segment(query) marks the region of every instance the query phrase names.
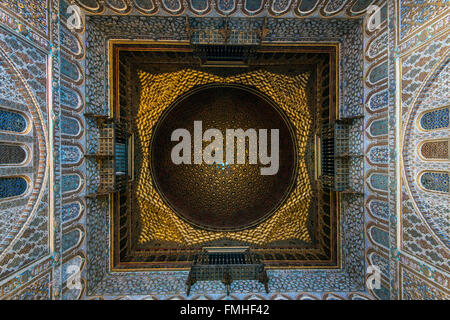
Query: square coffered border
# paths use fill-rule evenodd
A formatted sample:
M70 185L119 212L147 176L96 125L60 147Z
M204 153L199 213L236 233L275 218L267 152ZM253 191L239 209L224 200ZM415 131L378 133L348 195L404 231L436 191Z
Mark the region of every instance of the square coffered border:
M86 22L86 112L109 115L108 56L108 40L113 39L188 42L184 17L88 16ZM340 52L339 80L340 92L339 101L341 118L361 115L363 106L363 25L360 19L347 20L339 19L277 19L269 18L266 25L270 31L266 38L266 43L307 43L330 42L339 44ZM185 282L188 271L111 272L109 268L109 208L107 199L87 199L87 295L134 295L157 294L165 295L185 292ZM364 255L365 246L363 197L358 195L344 195L340 205L341 224L341 268L337 270L272 270L268 272L270 280L269 285L270 292L287 292L364 291L365 268ZM241 281L232 285L231 291L238 293L264 293L264 286L248 281ZM195 285L192 289L193 294L207 293L212 294L223 293L223 285L219 282L208 282ZM87 189L95 190L96 167L87 165ZM88 122L86 140L88 152L95 148L95 131ZM255 19L250 22L257 28L263 20ZM229 21L232 29L234 21L238 24L240 17Z
M264 256L268 254L274 256L275 252L282 254L298 254L307 257L302 259L279 260L275 259L265 260L267 270L302 269L340 269L339 248L339 216L335 209L338 202L335 191L333 193L334 202L330 209L330 223L325 226L328 231L322 230L317 224L313 230L316 239L307 245L288 247L290 248L277 247L273 249L255 248L256 251ZM166 43L159 41L140 41L108 40L109 68L109 87L114 89L110 91L110 107L110 117L115 117L118 112L119 91L118 72L118 58L121 52L145 54L146 53L177 53L192 54L192 48L188 42ZM334 117L337 111L336 97L338 96L337 78L338 52L339 44L321 43L315 47L307 44L280 44L270 43L261 45L258 50L258 54L296 54L305 55L313 53L322 53L328 55L330 86L330 117ZM169 259L165 262L156 259L149 263L141 260L132 260L120 261L119 254L119 230L117 212L112 210L109 217L111 234L110 252L114 252L110 257L110 271L115 272L160 271L189 270L190 263L183 262L179 263ZM312 60L303 60L296 57L296 64L303 70L319 73L317 63ZM321 242L326 240L317 238L323 231L329 239L330 250L326 259L321 250L325 250ZM163 248L169 251L176 250L183 256L192 254L192 248L181 249L169 246ZM148 248L142 249L135 248L132 255L145 256ZM131 70L139 70L142 57L139 61L131 66ZM131 82L130 87L138 86L136 78ZM319 108L316 94L312 99L318 104L311 108ZM307 258L316 254L322 254L321 258ZM126 236L135 239L140 235L137 234ZM113 198L114 207L117 208L117 199ZM311 85L319 90L317 94L325 89ZM127 208L133 212L139 208ZM137 94L129 92L129 97ZM319 84L322 80L315 79ZM131 105L131 102L124 102ZM158 247L158 251L162 248Z

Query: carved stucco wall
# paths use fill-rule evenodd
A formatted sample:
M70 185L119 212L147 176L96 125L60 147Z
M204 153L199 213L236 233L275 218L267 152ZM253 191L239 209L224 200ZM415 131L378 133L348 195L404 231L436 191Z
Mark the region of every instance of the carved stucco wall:
M24 133L1 132L1 143L26 146L27 162L15 165L0 165L1 177L25 176L28 184L28 190L23 196L0 200L1 238L0 263L0 296L4 299L59 299L63 297L80 298L84 289L71 292L64 290L63 282L67 279L66 264L69 260L83 268L85 260L83 250L85 235L83 216L85 206L83 197L84 179L84 123L82 115L84 104L80 88L84 80L81 64L77 66L71 64L70 60L83 59L84 50L81 40L68 32L59 22L59 1L36 0L32 1L1 1L0 6L0 54L2 83L0 97L2 110L17 110L27 119L28 127Z
M449 85L448 81L449 69L449 10L448 1L427 1L419 3L412 1L395 1L389 12L390 21L389 34L389 140L391 158L389 162L389 178L390 240L391 244L390 259L391 297L395 299L449 299L449 266L450 255L448 239L449 233L449 194L445 190L445 181L433 181L445 192L434 192L421 187L420 174L427 171L449 174L449 159L427 161L421 157L419 147L424 141L449 139L448 128L429 131L421 129L420 117L426 112L448 106L449 102ZM445 116L433 119L434 126L440 126L437 122L445 122Z

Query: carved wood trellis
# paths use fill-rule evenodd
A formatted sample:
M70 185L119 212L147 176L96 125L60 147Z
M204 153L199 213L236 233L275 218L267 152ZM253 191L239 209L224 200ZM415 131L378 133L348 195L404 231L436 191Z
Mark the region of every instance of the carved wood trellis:
M269 279L266 272L265 268L260 256L246 248L230 248L225 247L221 248L205 248L194 256L194 261L187 280L187 295L190 295L191 286L198 281L209 281L220 280L226 287L228 296L230 293L230 286L233 281L240 280L256 280L264 284L266 293L269 293L268 284Z
M92 158L97 161L99 168L99 184L97 192L85 195L88 197L97 197L106 196L112 193L126 189L128 178L128 173L123 169L128 167L127 162L126 164L118 163L118 161L128 162L128 152L127 147L128 135L125 124L117 123L112 119L106 116L102 116L91 114L85 114L86 117L96 118L99 130L98 139L98 149L96 154L85 154L85 158ZM117 146L123 143L125 152L121 157L117 157ZM121 168L119 173L117 168Z
M269 31L266 27L266 22L265 18L260 22L255 23L254 27L244 31L233 29L228 19L224 19L220 26L205 26L200 24L196 19L186 17L186 31L189 37L191 45L194 51L194 55L201 60L202 66L223 67L230 66L234 67L243 66L247 66L249 59L255 57L257 50Z

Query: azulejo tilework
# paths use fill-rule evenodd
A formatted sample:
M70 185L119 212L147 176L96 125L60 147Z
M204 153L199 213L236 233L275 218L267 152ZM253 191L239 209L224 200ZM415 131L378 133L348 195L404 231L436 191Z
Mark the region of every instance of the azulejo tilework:
M66 145L61 147L61 160L63 164L75 164L79 162L80 161L82 156L80 148L76 146L68 146Z
M371 0L359 0L355 1L351 9L352 13L353 12L359 13L362 12L368 8L370 4L371 4L375 1Z
M389 299L391 295L389 283L390 271L389 251L391 246L389 236L389 219L390 211L388 202L390 179L387 169L389 162L392 158L392 151L387 140L391 124L387 116L389 105L390 94L388 88L389 61L388 56L388 37L389 33L387 17L391 3L389 2L379 4L375 2L370 3L366 1L367 5L374 4L381 7L379 12L381 20L378 28L366 30L371 36L366 40L365 63L365 106L364 129L365 133L364 146L365 171L364 180L365 187L364 192L366 216L365 232L368 244L366 247L365 260L368 266L377 266L381 271L382 284L380 289L369 290L377 299Z
M382 110L387 108L388 98L388 92L387 90L383 90L372 95L369 99L368 104L370 111L375 112Z
M103 13L108 9L117 14L125 14L138 13L146 15L162 15L166 14L175 15L185 14L202 16L206 15L211 16L254 16L260 14L267 14L273 17L282 16L300 16L311 15L315 13L325 17L341 15L345 17L363 15L368 6L374 1L361 0L353 2L346 0L304 0L300 1L292 0L243 0L242 2L235 0L191 0L187 1L177 0L164 0L160 1L150 0L134 0L129 2L121 0L110 0L103 2L95 0L78 0L77 3L85 10L89 13L99 14Z
M389 150L387 146L371 146L367 153L369 161L376 164L383 165L387 165L389 160Z
M387 231L383 230L382 229L375 226L370 226L369 231L370 238L374 243L375 244L381 246L385 248L389 248L389 236Z
M297 4L297 10L300 14L303 13L310 13L319 5L320 1L318 0L303 0Z
M66 261L75 261L75 257L80 257L85 262L84 243L86 235L84 229L84 223L85 203L83 199L85 192L85 170L86 165L84 157L85 152L85 121L83 115L85 108L84 90L85 70L84 59L85 55L84 38L84 17L80 17L81 21L80 27L72 28L66 24L71 21L73 12L68 7L68 2L62 0L58 2L53 2L54 6L59 5L59 8L53 8L53 12L59 11L59 19L52 24L56 27L55 33L59 35L59 50L55 56L57 63L54 70L60 77L58 84L54 89L56 101L54 103L60 107L53 110L56 119L54 123L55 136L58 143L58 152L54 158L54 166L61 169L56 174L60 179L55 186L59 187L55 195L55 214L59 214L60 228L63 232L57 233L60 244L54 253L55 257L59 258L55 274L64 276ZM85 291L86 285L83 274L80 274L81 288L68 288L65 282L58 280L53 282L54 294L55 299L80 299ZM105 5L97 5L96 1L78 1L81 8L96 10L102 10ZM107 1L113 5L116 5L120 11L127 2L119 1ZM80 265L83 272L84 262ZM74 4L78 3L70 1Z
M364 160L362 156L357 156L359 157L352 157L350 160L349 184L352 190L363 193L364 187L363 177L364 175Z
M79 244L83 237L84 233L85 232L78 228L76 228L64 234L64 241L62 244L62 252L66 252L73 249L73 248Z
M428 225L418 216L410 204L409 202L403 209L402 225L403 233L403 249L427 261L431 261L434 265L444 269L448 267L445 262L446 250L438 241L435 237L437 236L448 243L448 233L438 231L442 228L448 228L448 220L447 222L441 218L443 216L431 215L433 214L428 215ZM432 208L434 210L442 210L443 213L448 212L448 207L440 206ZM434 233L428 228L434 228ZM435 216L434 220L429 219Z
M423 130L433 130L449 128L449 107L445 107L445 108L435 110L431 110L424 113L420 118L420 125Z
M430 191L433 191L449 193L450 192L449 187L449 174L445 172L425 172L420 175L420 184L426 189Z
M265 1L263 0L250 0L245 2L245 7L244 5L243 11L248 14L256 14L260 12L260 11L264 9L264 5ZM205 3L208 1L204 0Z
M402 292L402 298L409 300L448 300L450 297L450 295L441 288L437 288L432 285L430 285L429 281L425 280L423 276L417 274L405 268L402 268L402 285L403 283Z
M80 176L77 174L73 174L69 175L64 175L62 178L62 182L61 189L63 193L74 191L78 189L80 185L81 181Z
M269 13L270 11L274 16L278 15L282 15L286 13L290 8L291 4L292 6L292 1L290 0L274 0L271 5L269 9Z
M95 0L80 0L76 2L81 5L83 8L92 12L100 12L103 10L104 10L103 4L99 3L99 1Z
M372 173L369 178L369 182L372 188L378 190L384 191L387 192L389 183L388 177L386 174L376 173Z
M370 200L368 205L370 212L374 217L382 219L386 221L388 221L389 217L389 207L387 202L378 200Z
M62 133L68 135L72 136L76 136L80 133L81 129L82 129L79 121L73 117L61 116L61 129Z
M158 7L155 0L133 0L133 3L137 11L144 14L152 14L158 11ZM197 10L199 9L195 9L193 10Z
M387 51L388 37L387 32L383 32L383 33L370 42L368 47L366 48L367 52L366 56L371 59L375 59L377 57L385 53L386 49Z
M61 74L68 78L69 80L74 82L75 83L79 83L82 79L82 73L77 64L63 57L62 59L61 57Z
M22 135L8 127L0 132L1 141L29 146L29 160L12 170L37 173L30 180L30 197L0 201L0 285L1 299L77 299L81 298L118 299L226 299L221 283L198 285L190 297L178 293L183 290L186 274L173 272L121 274L116 278L104 272L108 266L108 253L104 251L105 229L108 224L107 202L97 199L83 199L84 170L91 181L98 180L96 165L81 163L75 173L63 171L59 162L61 145L68 146L73 138L82 151L96 152L94 121L82 118L87 95L87 111L108 114L108 106L103 75L108 66L99 58L84 59L85 13L116 15L110 19L121 29L126 30L117 14L130 14L141 17L133 21L144 30L138 37L165 39L179 29L178 35L184 35L183 19L167 21L169 27L157 33L140 18L155 15L171 18L175 15L249 17L277 16L303 18L363 17L365 8L373 3L383 5L382 1L359 0L353 1L303 0L293 1L251 0L236 1L78 0L83 9L83 28L72 32L58 27L67 19L67 3L62 0L60 14L55 7L57 1L31 0L13 0L0 4L0 83L0 110L17 111L25 117L27 129ZM389 23L374 32L364 31L364 66L350 74L342 73L343 84L354 87L360 76L367 75L364 86L352 92L340 92L347 98L341 105L343 117L364 115L364 146L354 146L354 155L377 143L388 145L389 154L379 153L380 163L363 160L365 217L363 216L361 199L354 197L343 206L351 212L342 223L343 234L348 233L343 254L347 276L338 271L326 273L314 271L275 271L270 274L275 280L271 287L277 293L265 295L260 286L247 282L233 284L231 299L401 299L448 299L448 220L445 215L450 207L437 192L420 189L420 172L449 172L445 157L433 158L437 151L421 153L421 142L446 139L445 121L428 121L420 131L419 114L448 106L448 68L443 60L448 51L448 0L401 1L397 0L388 4ZM304 25L326 25L331 22L277 23L269 21L272 32L269 36L271 41L283 41L282 30L292 41L339 41L349 58L341 63L359 65L360 61L351 55L362 50L362 43L345 46L354 40L347 32L353 28L349 22L335 23L336 29L346 30L333 39L333 28L308 35L302 32ZM63 224L54 226L49 225L48 188L45 183L45 174L51 152L45 135L51 131L47 127L49 119L54 119L54 183L54 218ZM362 284L350 286L357 279L362 279L364 263L381 265L382 289L365 291ZM81 267L83 289L68 291L58 279L68 280L67 267L70 263ZM99 214L95 220L88 219L86 223L92 238L85 249L79 230L72 232L78 223L84 223L86 207ZM50 258L49 233L53 232L56 247L61 250L61 239L69 250L61 258L59 250ZM0 164L1 177L11 177L12 169ZM378 230L370 223L363 237L362 219L368 222L377 221ZM107 51L103 42L94 50L100 57ZM83 86L84 70L88 70L88 90L86 95ZM396 75L394 61L399 61L402 74ZM59 66L59 51L64 53L65 65ZM398 173L396 160L399 155L404 160ZM398 128L404 141L397 141L395 132ZM139 33L124 32L123 37L129 38ZM65 192L61 195L59 187L60 179ZM366 262L360 260L365 247ZM352 137L359 142L361 138L356 132ZM398 117L394 114L399 106L402 110ZM388 156L388 166L380 170ZM95 182L85 188L95 190ZM49 105L52 98L53 110L46 110ZM401 235L400 244L396 239L398 230ZM49 57L53 57L53 65L48 65ZM396 190L397 182L401 183L401 190ZM188 40L184 36L171 39ZM89 294L85 296L85 287L89 287ZM372 182L381 189L372 189ZM388 56L386 69L382 66ZM395 102L397 92L401 101ZM62 66L64 75L59 79ZM50 9L56 17L49 16ZM22 210L28 205L32 210ZM76 126L71 117L79 122Z
M337 1L328 1L327 5L325 6L325 10L326 12L333 13L340 10L343 6L347 4L345 0L339 0Z
M442 67L449 63L444 61L446 60L448 53L448 32L434 37L433 42L421 48L422 50L418 51L416 50L406 54L402 59L402 100L403 104L402 108L405 112L410 108L414 98L420 92L426 78L441 61ZM435 100L433 104L429 104L428 107L433 106L435 108L444 107L444 105L437 105ZM442 93L446 86L442 86L434 91L433 94L437 93L440 89ZM444 93L439 96L433 96L436 98L440 97L444 99L447 97ZM434 72L434 76L441 76L441 72ZM444 72L449 72L443 67ZM424 91L429 91L428 89Z
M5 9L18 16L22 19L30 26L41 32L43 32L46 36L48 33L48 13L47 0L24 1L20 0L12 0L6 2L2 5Z
M382 63L381 64L376 66L372 69L369 72L368 80L369 80L371 84L374 84L386 78L387 76L387 61Z
M62 223L65 223L73 220L78 217L81 213L83 209L82 203L78 202L74 202L67 204L63 205L61 210L62 212Z
M388 120L387 118L383 118L381 119L372 121L369 126L369 133L372 137L387 136L388 134Z
M362 156L363 152L364 140L364 123L363 119L360 118L358 119L353 120L349 133L349 153L354 156Z
M34 281L23 289L8 297L8 299L15 300L51 300L50 281L50 274L47 274Z
M386 40L388 33L384 21L378 30L375 30L366 45L365 65L365 95L366 99L364 124L365 136L364 146L365 170L365 192L366 224L365 229L368 245L366 250L365 259L368 266L377 266L381 273L382 285L380 289L374 290L368 290L379 299L390 299L390 288L387 284L390 278L390 265L388 260L390 245L389 233L385 230L389 230L389 206L387 202L389 191L389 176L386 168L392 156L387 142L389 123L386 112L388 110L389 94L387 87L388 73L387 44Z
M63 50L77 58L79 58L83 57L84 53L84 48L78 36L69 31L64 25L62 25L60 34L61 40L61 44L63 48Z
M79 92L78 92L74 89L70 89L66 86L64 85L60 87L61 100L61 104L72 110L76 111L77 110L83 106L83 100Z
M417 52L407 57L406 61L410 62L413 56L416 61L429 60L435 71L428 73L428 79L418 91L414 106L408 114L408 120L404 128L405 132L403 156L408 190L415 205L419 211L421 219L415 219L411 216L415 209L411 212L411 204L404 208L405 218L403 225L404 235L403 245L407 251L412 252L417 256L445 270L450 268L444 262L449 246L448 233L449 199L441 194L448 193L448 166L445 161L436 162L425 159L420 155L420 143L436 139L444 139L448 138L446 131L439 128L448 122L448 108L449 100L448 93L443 92L448 85L447 81L450 70L448 53L442 56L442 49L440 41L423 48L422 56ZM409 101L411 97L407 96L404 100ZM420 72L415 76L420 78ZM430 248L435 248L434 253Z
M373 89L366 88L365 93L367 109L367 114L373 114L379 119L385 118L386 120L378 122L371 131L373 137L378 143L387 138L387 134L395 125L385 112L388 110L389 97L392 93L387 91L387 75L389 71L388 65L375 69L382 59L383 55L386 54L386 47L381 40L371 42L369 54L365 54L368 62L364 69L367 70L370 65L375 72L371 73L371 78L366 81L371 85L376 85ZM353 7L346 6L340 1L330 3L327 1L301 1L297 2L281 1L273 2L269 1L267 4L269 15L276 15L283 14L283 10L289 5L293 6L295 15L313 15L318 12L326 13L325 7L328 7L327 11L335 10L339 13L345 11L353 14L361 11L372 2L361 0L352 3ZM213 14L215 9L220 14L228 13L232 15L241 15L240 9L235 10L235 1L221 2L218 9L216 8L210 11L205 10L205 5L200 1L194 5L186 6L186 10L191 10L196 14ZM390 182L385 173L379 184L383 192L375 192L378 207L372 205L373 209L378 211L381 217L385 217L389 212L386 205L387 201L387 196L390 189ZM160 4L157 2L137 0L132 3L137 4L141 6L138 11L145 14L153 14L158 12ZM92 110L96 110L107 113L104 97L96 97L92 96L91 102L93 102ZM373 291L374 296L381 298L389 298L390 290L383 286L382 289ZM94 245L88 248L95 257L102 257L102 259L107 259L104 253L97 250ZM389 248L389 237L386 238L386 233L383 228L382 235L378 238L378 243L382 243ZM178 1L171 2L165 2L163 10L166 8L176 10L180 7ZM115 284L114 279L105 277L99 286L104 288L109 284ZM369 38L373 39L383 39L388 33L381 30ZM320 297L313 294L297 294L296 298L304 298L315 299ZM370 261L375 260L381 263L382 258L372 258L375 257L383 257L383 255L369 253L368 255ZM90 5L93 10L98 12L104 10L95 2L90 0ZM102 277L98 269L91 268L91 273L97 281L99 280L98 276ZM248 0L242 7L251 9L257 7L258 0L251 5ZM161 298L186 298L182 296L166 294L164 295L154 296ZM126 291L125 286L120 287L116 287L110 290L115 295L121 291ZM244 297L266 298L263 294L248 293ZM301 38L295 38L299 32L294 32L288 35L297 41ZM347 114L361 115L361 110L356 110L356 112L342 113ZM105 205L96 201L95 208L99 209ZM414 30L417 26L410 27L406 27L407 32ZM98 218L104 223L107 216L103 215ZM364 298L364 295L355 294L354 298ZM101 80L99 79L97 88L102 89ZM415 83L411 84L410 89L418 88ZM91 228L98 231L98 226L92 224ZM98 259L98 264L105 263L105 260ZM419 60L418 66L424 66L423 61ZM286 292L285 297L292 297L292 294ZM394 157L390 154L389 162L393 161ZM366 149L370 143L374 143L376 141L371 141L363 148ZM409 91L405 90L405 97L409 96ZM412 7L409 9L413 12L418 10ZM356 100L362 101L362 98L356 96ZM371 65L371 59L374 59L374 66ZM208 288L199 288L200 291L204 290L208 290ZM133 298L138 296L129 296L124 298ZM377 233L373 227L370 231ZM288 12L284 15L288 16L292 13ZM167 274L159 274L162 276L170 276ZM385 273L391 272L384 268ZM111 4L117 8L120 5ZM178 283L174 278L172 283ZM313 37L322 36L313 34ZM100 67L96 72L103 70ZM109 2L105 6L111 6ZM164 39L163 35L158 39ZM95 144L91 147L95 150ZM378 166L374 164L375 170ZM278 38L272 38L273 41ZM426 69L428 67L425 62Z
M407 0L405 1L401 1L400 10L400 18L401 22L400 27L400 35L402 39L412 34L419 28L428 22L432 19L446 11L448 8L449 0L418 1Z
M368 255L368 259L371 263L371 265L377 266L384 277L389 278L389 262L387 258L381 255L375 251L369 251Z
M2 184L2 198L0 202L0 220L2 224L0 247L0 283L9 276L20 270L39 259L45 258L49 251L48 242L49 237L48 232L48 149L49 145L47 123L47 56L45 51L23 36L8 28L9 24L3 22L0 31L0 69L2 85L0 91L0 104L2 112L0 136L2 141L25 147L30 160L21 162L14 165L0 164ZM26 9L32 4L26 4Z
M420 174L424 172L448 172L448 164L446 160L428 159L421 154L421 147L425 142L442 140L449 137L442 129L433 130L442 125L430 117L424 126L432 130L422 129L420 116L434 110L441 109L449 105L448 86L448 62L449 57L448 32L445 27L449 18L447 1L424 1L419 3L412 1L395 1L395 7L400 15L400 25L392 25L390 31L390 49L393 54L390 60L390 70L395 70L394 60L401 68L401 81L396 83L390 78L390 91L393 97L400 92L400 100L397 104L402 112L395 117L395 100L390 104L389 111L390 122L394 126L390 131L390 144L401 153L401 170L396 169L396 161L391 161L389 169L401 182L401 190L396 190L397 186L391 185L392 193L397 192L400 196L390 201L391 211L398 205L402 208L391 215L391 242L394 246L391 257L397 257L391 260L391 291L397 299L424 299L428 298L441 299L431 293L435 289L449 286L448 284L449 271L448 260L449 251L448 238L449 199L438 192L425 190L420 184ZM394 138L398 129L402 135L400 141ZM406 270L412 275L412 268L419 276L406 276ZM424 294L425 285L430 288L430 294ZM396 14L395 10L391 10L391 18ZM398 240L396 233L402 234Z
M20 145L14 145L0 144L0 165L18 165L24 163L28 157L28 153L24 146Z

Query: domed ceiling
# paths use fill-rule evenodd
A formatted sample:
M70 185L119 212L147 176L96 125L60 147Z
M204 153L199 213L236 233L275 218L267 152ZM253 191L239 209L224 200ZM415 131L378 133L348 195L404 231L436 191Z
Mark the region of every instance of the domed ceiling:
M203 86L191 90L174 102L159 119L154 130L151 145L151 167L154 184L165 202L178 216L195 226L211 231L237 231L255 226L267 219L282 205L288 197L296 178L297 160L297 142L292 126L287 118L270 99L255 89L236 85L215 84ZM189 153L188 160L180 164L174 163L172 151L176 143L172 139L173 133L179 128L187 128L189 135L179 143L187 143L188 149L184 148L181 153ZM272 163L261 164L262 151L266 156L277 157L273 174L263 174L264 169ZM243 135L229 139L225 132L231 129L254 130L254 134L247 138ZM208 143L203 137L203 132L212 128L219 130L221 134ZM194 162L197 152L195 144L196 135L201 137L200 149L201 163ZM245 163L238 163L239 154L235 150L242 142L246 146L242 153ZM205 155L209 153L219 157L212 163L206 163ZM277 129L277 146L271 144L272 129ZM266 143L262 144L261 130L266 130ZM234 151L230 162L227 156L230 148ZM208 152L208 145L213 145L212 149ZM199 123L198 128L194 128L195 122Z

